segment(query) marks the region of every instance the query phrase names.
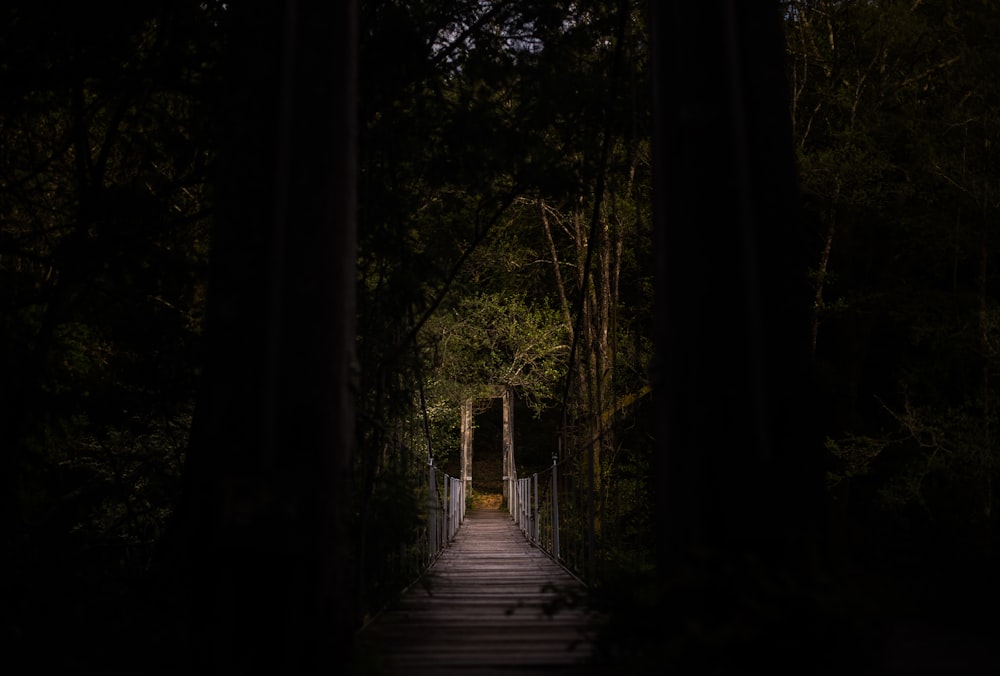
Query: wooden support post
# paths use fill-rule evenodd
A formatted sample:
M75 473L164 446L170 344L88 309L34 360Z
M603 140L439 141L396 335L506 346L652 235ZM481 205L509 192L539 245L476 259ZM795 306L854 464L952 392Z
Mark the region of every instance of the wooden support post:
M436 491L433 458L429 458L429 464L428 487L428 530L429 560L433 560L438 548L437 544L437 529L435 495Z
M510 487L515 479L515 471L513 441L513 424L512 391L511 386L504 386L501 396L503 407L503 418L502 422L503 436L502 448L503 452L503 471L506 478L504 485L504 498L512 499Z
M472 416L473 400L469 399L462 403L461 414L461 444L460 475L465 485L466 492L471 488L472 474L472 449L473 433Z
M538 473L536 472L533 476L533 487L534 493L533 502L533 506L531 514L532 532L531 540L537 544L539 537L538 516L539 512L538 501Z
M552 536L553 540L552 551L553 556L557 559L559 558L559 519L558 496L557 471L557 465L558 459L555 452L552 457L553 464L552 467L552 485L551 489L552 509Z

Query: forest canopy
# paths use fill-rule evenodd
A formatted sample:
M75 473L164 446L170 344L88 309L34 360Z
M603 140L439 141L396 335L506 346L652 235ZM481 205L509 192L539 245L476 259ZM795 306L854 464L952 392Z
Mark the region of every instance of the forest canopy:
M354 419L348 541L352 623L360 624L414 579L424 563L421 483L430 456L443 465L457 462L461 406L474 399L483 410L499 387L507 387L548 437L525 442L566 462L585 497L565 517L579 548L569 564L599 587L630 576L655 576L657 378L654 197L663 187L654 166L653 91L672 84L654 79L653 30L647 1L363 0L357 3L355 280ZM207 367L209 279L219 255L220 169L239 162L220 141L230 127L226 58L248 24L228 2L112 3L104 9L15 1L0 10L0 425L4 485L3 536L13 570L1 587L10 607L2 628L27 650L44 651L55 636L93 664L153 660L190 637L170 613L187 611L171 590L184 532L180 514L190 489L200 387ZM814 368L816 447L802 450L823 465L822 550L828 559L891 578L902 562L926 561L951 583L974 585L995 559L1000 301L998 147L1000 132L1000 3L938 0L789 0L772 3L782 30L783 77L802 235L809 248L810 268L787 284L808 289L800 341ZM732 275L722 257L703 277L713 284ZM256 102L247 117L281 108L277 98ZM128 649L113 636L141 637Z

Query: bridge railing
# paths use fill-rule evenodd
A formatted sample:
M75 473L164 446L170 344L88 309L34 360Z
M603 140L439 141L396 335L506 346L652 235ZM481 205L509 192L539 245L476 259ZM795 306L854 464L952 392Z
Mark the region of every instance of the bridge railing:
M428 476L428 562L433 562L454 538L465 517L466 509L465 482L456 477L452 477L435 467L433 458L430 458Z
M553 464L549 468L526 477L519 477L515 466L509 478L508 495L508 509L515 522L528 539L548 553L556 560L560 560L558 460L553 454Z
M613 449L613 463L606 457L599 461L598 449L588 449L588 444L598 444L602 440L598 438L585 443L575 452L565 454L557 464L558 474L553 480L557 499L553 504L558 511L559 527L559 542L558 561L588 584L596 582L600 575L623 568L631 570L647 569L653 565L653 518L648 509L651 493L649 464L652 456L643 445L620 444ZM545 514L539 514L538 521L541 526L545 523ZM539 499L540 509L545 510L547 502ZM543 536L540 546L546 547Z

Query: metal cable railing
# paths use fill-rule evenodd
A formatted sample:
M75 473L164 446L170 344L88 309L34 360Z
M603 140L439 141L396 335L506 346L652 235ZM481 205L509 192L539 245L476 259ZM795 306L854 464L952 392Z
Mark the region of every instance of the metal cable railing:
M551 467L540 472L535 472L529 477L519 477L515 464L508 479L508 510L520 529L530 541L548 553L556 560L560 560L558 465L558 458L553 454Z
M465 518L466 511L465 482L457 477L452 477L436 468L432 457L430 458L428 476L428 563L433 562L454 537Z
M623 461L625 454L623 450L616 464L609 463L602 469L602 483L596 486L590 478L586 454L581 452L562 460L553 455L551 467L525 477L519 476L516 465L508 478L508 508L512 518L528 539L582 580L593 583L599 566L623 566L635 569L649 563L652 550L650 537L652 516L646 512L650 501L647 475L643 465ZM596 487L598 495L591 496Z

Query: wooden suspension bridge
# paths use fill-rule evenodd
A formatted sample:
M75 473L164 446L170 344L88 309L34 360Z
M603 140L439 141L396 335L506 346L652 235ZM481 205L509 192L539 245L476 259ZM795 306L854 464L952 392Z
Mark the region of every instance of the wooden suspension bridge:
M430 674L601 674L594 662L594 639L600 618L586 608L584 585L543 551L530 542L506 510L471 509L453 538L418 583L411 586L396 604L384 611L359 633L356 647L363 674L426 676Z

